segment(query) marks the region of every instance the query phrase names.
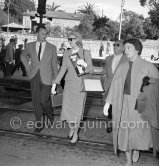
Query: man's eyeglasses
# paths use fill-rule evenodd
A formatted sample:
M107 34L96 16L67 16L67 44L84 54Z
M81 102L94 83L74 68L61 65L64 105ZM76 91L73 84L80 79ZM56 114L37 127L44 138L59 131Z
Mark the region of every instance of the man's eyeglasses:
M114 48L115 46L119 47L121 45L119 44L113 44Z
M68 41L71 41L76 38L68 38Z

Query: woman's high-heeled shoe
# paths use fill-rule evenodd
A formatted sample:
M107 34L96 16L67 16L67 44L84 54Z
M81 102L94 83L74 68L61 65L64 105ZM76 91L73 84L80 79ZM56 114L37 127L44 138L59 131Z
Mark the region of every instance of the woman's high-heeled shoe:
M138 150L133 150L132 155L132 160L134 163L138 161L140 156L140 155Z
M77 134L77 139L74 141L73 142L71 138L70 144L72 145L76 145L77 144L79 140L79 136Z
M70 137L68 134L67 139L70 140L73 138L73 135L71 136Z
M72 132L70 131L69 135L67 137L68 140L72 140L73 136L74 136L74 132Z

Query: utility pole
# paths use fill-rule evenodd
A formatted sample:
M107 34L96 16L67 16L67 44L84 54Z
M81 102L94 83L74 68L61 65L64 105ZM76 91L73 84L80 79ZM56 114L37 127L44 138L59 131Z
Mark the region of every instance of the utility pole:
M119 33L118 40L122 39L121 38L121 34L122 24L122 18L123 12L123 8L125 1L126 0L121 0L121 7L120 20L120 24Z
M102 17L104 16L103 12L104 13L102 8Z
M42 25L43 14L40 14L40 25Z
M8 37L9 28L10 16L9 17L10 13L10 8L9 10L10 6L10 0L9 0L7 6L8 6L7 13L8 16L7 21L8 22L7 27L7 35Z
M40 16L39 15L40 19L39 25L43 25L42 24L43 15L46 14L46 0L38 0L38 5L37 12L38 12Z

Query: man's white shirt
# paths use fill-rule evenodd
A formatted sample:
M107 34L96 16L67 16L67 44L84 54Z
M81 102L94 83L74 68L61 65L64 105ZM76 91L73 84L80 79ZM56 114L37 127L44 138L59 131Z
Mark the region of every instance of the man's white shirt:
M45 48L46 42L42 42L41 48L40 61L42 59ZM36 49L37 55L38 55L40 44L41 43L37 41L36 44Z
M119 62L121 58L121 57L123 54L119 55L114 55L112 62L112 72L114 73Z

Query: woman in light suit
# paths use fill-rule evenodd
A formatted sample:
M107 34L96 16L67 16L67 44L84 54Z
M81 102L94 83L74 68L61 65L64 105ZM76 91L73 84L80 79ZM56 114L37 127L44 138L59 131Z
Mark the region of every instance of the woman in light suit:
M60 119L63 121L67 121L69 125L70 131L68 137L70 141L70 143L74 144L78 141L79 137L78 134L80 122L82 119L85 102L86 97L86 93L85 92L81 92L82 80L82 76L78 76L72 63L70 57L73 54L78 54L80 58L77 62L77 64L82 66L85 68L85 72L87 73L92 72L93 68L92 67L91 53L87 50L83 49L82 40L80 33L76 32L71 32L69 35L68 41L71 47L71 49L66 51L63 56L63 62L60 70L56 78L52 87L52 93L54 94L56 93L55 88L56 88L56 84L60 84L61 80L65 74L65 83L63 95L63 99L61 115Z

